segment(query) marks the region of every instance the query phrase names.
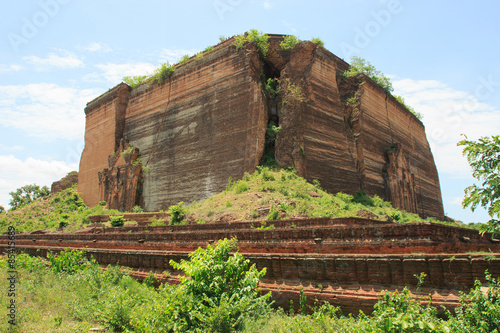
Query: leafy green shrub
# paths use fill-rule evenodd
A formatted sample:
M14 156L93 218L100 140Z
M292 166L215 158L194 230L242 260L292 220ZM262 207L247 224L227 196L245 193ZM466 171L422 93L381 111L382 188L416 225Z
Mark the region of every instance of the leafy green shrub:
M59 223L59 228L67 227L69 224L67 221L61 220Z
M475 332L479 333L494 332L500 332L500 280L492 277L490 273L486 270L486 279L489 285L486 291L482 290L482 285L480 281L475 280L475 287L471 290L469 294L462 294L459 306L455 309L456 317L452 321L453 328L458 332L470 333Z
M145 210L141 207L137 205L135 207L134 205L132 212L135 213L143 213L144 211Z
M123 215L112 215L114 216L110 216L110 223L112 227L122 227L124 224L125 220Z
M284 39L280 44L280 47L283 49L294 49L296 45L300 43L302 41L293 35L286 35Z
M407 104L406 103L403 97L399 96L394 96L396 100L400 103L414 115L420 120L424 119L423 118L423 115L415 110L415 109Z
M238 194L240 194L249 190L250 188L247 182L243 181L237 181L235 187L235 192Z
M134 88L143 83L146 82L147 76L145 75L139 75L137 76L126 76L122 78L122 81L128 85L132 88Z
M51 264L52 270L55 273L59 273L63 272L69 274L73 274L78 271L88 269L91 265L95 265L94 261L90 262L87 258L84 250L73 250L66 248L65 250L61 251L59 255L53 255L50 251L47 255L47 258Z
M200 321L192 324L199 325L208 331L223 332L230 332L241 327L242 320L250 315L269 311L268 301L271 294L259 295L257 287L260 280L265 274L266 270L258 271L254 265L248 267L250 261L237 252L231 256L230 252L237 251L237 239L225 239L219 241L215 247L208 245L206 249L200 248L189 255L189 261L182 260L178 263L174 261L169 262L175 269L182 270L186 276L180 276L179 279L186 294L199 304L199 315L193 317Z
M319 38L313 38L312 37L311 42L315 44L319 47L323 48L325 47L325 43Z
M184 219L185 215L187 212L186 208L183 206L183 202L181 202L176 205L171 205L168 211L168 212L171 218L170 225L180 224Z
M107 203L105 200L103 200L99 202L99 205L104 207L105 205L106 207Z
M352 77L357 75L361 73L365 74L382 87L387 93L391 93L394 89L391 82L389 78L384 75L383 73L378 70L366 60L359 57L353 56L351 59L349 69L343 73L343 77Z
M156 69L152 77L154 82L160 84L162 83L169 78L170 78L175 71L175 65L170 65L168 62L163 64L158 68Z
M420 303L420 299L413 299L409 290L405 287L402 292L384 292L381 299L375 304L371 319L373 327L373 331L380 332L450 332L449 328L446 322L437 317L437 309L432 306L430 302L425 306ZM418 277L419 281L417 292L425 276L423 273Z
M214 50L214 47L213 46L209 46L205 48L204 52L210 52Z
M268 42L269 36L257 30L253 29L248 32L246 36L242 34L235 37L234 45L236 46L237 51L242 51L246 42L254 42L257 47L260 51L263 56L267 56L269 48Z
M273 205L272 204L270 211L270 212L267 217L266 220L271 221L277 220L279 219L279 215L280 211Z
M179 62L179 64L183 64L189 61L190 57L190 56L186 54L186 55L183 56Z
M368 196L365 191L360 190L362 191L358 191L354 196L352 200L353 202L362 204L366 206L373 206L374 204L373 199Z

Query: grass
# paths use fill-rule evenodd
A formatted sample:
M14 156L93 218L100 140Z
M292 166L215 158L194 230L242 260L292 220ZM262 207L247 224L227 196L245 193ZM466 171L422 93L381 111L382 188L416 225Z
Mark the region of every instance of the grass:
M38 200L22 208L0 215L0 232L5 232L9 226L14 226L17 232L27 232L44 229L55 232L62 222L67 225L65 231L73 231L86 227L90 222L87 216L91 215L112 214L118 214L119 212L115 210L109 210L100 205L93 207L86 206L76 190L76 185L60 192Z
M209 250L198 250L190 256L190 261L181 263L183 270L190 273L190 278L182 281L180 285L163 284L156 288L152 286L153 273L141 283L130 277L130 270L119 266L110 266L103 271L95 261L86 259L83 252L65 250L61 255L52 256L50 261L18 253L16 261L18 276L16 283L16 311L17 329L12 329L6 320L0 320L0 332L89 332L90 328L103 329L109 332L237 332L467 332L492 332L500 329L500 282L486 273L487 286L483 286L478 281L468 294L462 294L455 314L447 312L447 318L438 318L437 309L431 304L425 305L420 302L428 299L426 295L414 300L406 287L400 292L382 292L372 314L343 315L339 308L327 303L308 308L305 296L287 312L280 308L272 309L261 302L257 311L255 305L262 298L247 291L232 291L241 306L234 312L235 303L227 302L225 296L227 291L222 291L220 302L216 297L198 296L197 290L206 288L205 280L207 272L221 276L205 266L204 262L212 260L218 263L210 266L245 267L245 272L252 272L236 255L227 257L222 253L219 245ZM8 290L7 269L8 265L6 257L0 257L0 289ZM0 297L0 306L6 308L11 297ZM236 322L228 320L228 316L239 318ZM63 269L71 264L72 270ZM208 280L216 282L212 275ZM249 282L244 278L238 281ZM425 276L421 274L421 283Z
M455 222L442 222L432 218L422 219L418 215L393 208L390 202L386 202L377 196L369 197L365 194L360 192L355 196L343 193L332 194L322 190L319 181L315 180L313 184L308 183L305 179L298 176L294 170L283 169L278 170L260 166L254 174L245 174L241 180L234 181L230 180L225 190L201 202L194 203L186 207L187 215L193 221L203 220L208 223L217 221L223 216L231 216L235 220L245 221L266 220L271 214L278 219L298 218L339 217L347 217L364 215L369 212L375 215L376 219L402 222L426 222L441 223L458 226L464 226ZM265 215L260 215L259 211L270 211Z

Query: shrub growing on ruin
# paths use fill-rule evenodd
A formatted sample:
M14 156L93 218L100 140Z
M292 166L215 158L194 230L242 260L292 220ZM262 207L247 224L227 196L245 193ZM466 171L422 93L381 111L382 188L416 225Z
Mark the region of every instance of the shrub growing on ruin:
M122 227L124 224L125 220L123 215L113 215L115 216L110 216L110 223L112 227Z
M184 219L185 216L187 212L186 208L183 206L183 202L179 202L177 205L173 205L169 208L168 212L171 218L170 225L180 224Z
M147 77L146 75L139 75L137 76L126 76L122 78L122 81L128 85L132 88L134 88L143 83L146 81Z
M283 49L294 49L296 45L300 43L302 41L293 35L286 35L284 39L280 44L280 47Z
M235 37L234 45L238 51L242 51L244 47L247 42L253 42L257 47L260 51L263 56L267 56L269 49L268 40L270 36L252 28L246 35L242 34Z
M171 65L167 62L168 63L161 64L163 65L156 69L152 77L154 82L160 84L164 82L171 77L171 76L175 71L175 65Z
M319 47L323 48L325 47L325 43L319 38L312 38L311 41L312 42L318 46Z

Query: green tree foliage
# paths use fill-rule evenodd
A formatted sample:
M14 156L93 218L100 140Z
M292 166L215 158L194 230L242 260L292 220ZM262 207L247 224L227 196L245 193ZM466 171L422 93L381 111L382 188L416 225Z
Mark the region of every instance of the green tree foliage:
M124 224L125 220L123 215L117 215L113 216L110 216L110 223L112 227L122 227Z
M386 92L391 93L394 89L391 82L389 78L384 75L383 73L378 70L370 63L364 59L359 57L353 56L350 61L350 65L349 69L344 74L345 77L352 77L362 73L368 76L383 88Z
M27 205L36 200L43 197L50 195L50 189L46 186L41 187L35 184L30 185L26 185L20 188L13 192L9 193L12 198L9 204L12 210L15 210Z
M238 250L236 239L225 239L219 241L215 247L208 245L206 249L200 248L189 255L189 261L182 260L178 263L174 261L169 262L175 269L182 270L186 276L178 277L186 293L201 305L199 318L202 322L212 326L212 331L229 332L240 326L243 319L252 313L268 310L268 300L272 294L259 295L257 287L260 280L266 273L265 269L258 271L254 264L249 267L249 260L238 253L229 254Z
M457 146L464 146L463 150L463 154L467 159L473 171L473 177L482 182L481 187L475 184L465 189L465 197L463 201L463 207L470 207L473 212L479 205L487 209L488 213L492 219L487 224L483 231L484 232L500 233L500 197L500 135L488 137L483 137L476 141L470 141L465 135L465 139L458 142Z
M6 211L4 207L0 205L0 214L3 213L7 212Z
M294 49L296 45L300 43L302 41L293 35L286 35L284 39L280 44L280 47L283 49Z
M325 43L319 38L312 38L311 41L312 42L318 46L319 47L323 48L325 47Z
M186 208L183 206L183 202L181 202L176 205L174 205L170 206L168 212L171 218L170 225L180 224L184 219L185 216L187 212Z
M234 45L238 51L243 50L245 43L249 42L253 42L258 48L263 56L266 57L269 50L268 40L270 36L252 28L246 35L239 35L235 37Z
M122 81L131 87L134 88L139 85L146 81L147 77L146 75L139 75L137 76L127 76L123 77Z
M51 264L52 270L55 273L59 273L63 272L68 274L72 274L80 270L84 270L90 267L94 263L87 259L86 254L84 250L71 250L68 247L57 255L50 253L47 254L47 258Z

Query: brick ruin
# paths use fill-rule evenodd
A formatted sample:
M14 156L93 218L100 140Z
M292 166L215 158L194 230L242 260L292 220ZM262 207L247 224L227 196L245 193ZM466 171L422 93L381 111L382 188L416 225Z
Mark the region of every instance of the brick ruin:
M349 65L328 51L310 42L301 42L292 50L281 50L282 35L271 35L269 53L264 57L254 44L247 44L244 50L236 50L232 38L177 67L172 76L162 84L145 83L133 89L122 83L89 103L86 108L85 148L82 155L78 177L78 189L87 205L95 205L104 199L111 208L129 211L137 204L154 213L124 214L125 219L138 222L121 228L106 228L103 224L110 216L92 216L90 227L71 233L38 232L16 235L16 249L44 257L48 251L60 251L66 247L84 249L102 265L119 264L133 268L135 277L144 278L150 270L172 273L166 280L176 284L180 273L170 266L169 261L185 259L191 251L224 238L237 237L240 252L260 269L267 267L267 272L260 285L263 291L272 291L275 304L286 308L291 300L298 303L301 287L309 301L326 300L348 312L370 312L382 290L400 290L407 285L416 296L417 274L427 273L421 295L432 294L433 303L451 309L457 305L460 292L468 292L476 279L484 281L485 269L496 276L500 275L500 240L473 230L428 223L397 223L359 218L331 218L266 221L274 229L260 230L261 222L251 222L150 226L151 221L168 220L167 213L159 212L176 203L204 199L223 190L229 177L240 178L246 172L252 173L266 156L272 155L280 166L293 166L299 175L310 181L317 178L325 190L353 194L361 190L392 202L395 207L422 215L444 218L438 175L422 122L368 77L361 75L347 79L342 76ZM280 125L274 144L266 144L266 131L269 124ZM277 96L270 93L263 87L269 78L280 86ZM0 234L0 252L7 251L8 237Z
M211 224L148 226L150 219L168 219L166 213L124 214L125 219L137 221L137 225L129 225L118 228L107 228L101 223L108 220L110 216L96 216L90 217L93 222L88 228L72 233L49 233L37 232L16 235L16 249L34 255L46 256L48 251L57 252L65 248L85 249L88 255L94 257L102 266L118 264L132 268L135 276L142 279L152 270L160 277L165 270L171 273L164 281L177 284L179 273L169 264L170 260L187 259L188 254L199 247L205 247L220 239L237 237L240 252L260 269L266 267L267 272L260 284L263 291L271 291L275 305L287 308L292 300L298 304L301 287L312 306L315 299L328 301L348 312L357 313L359 309L367 313L371 312L382 290L400 291L406 286L416 295L417 280L414 275L427 274L420 295L432 295L434 306L442 305L451 310L456 306L461 292L467 292L473 287L475 279L485 282L484 273L486 269L494 276L500 276L500 240L491 238L488 234L482 237L474 230L428 223L409 223L405 224L357 218L327 218L266 221L273 229L259 230L260 222L242 222ZM0 235L0 253L8 250L8 235Z
M129 211L138 203L147 211L159 211L181 201L188 202L204 199L223 190L229 177L241 178L245 172L252 173L266 154L271 153L279 165L295 167L299 175L310 181L317 178L325 190L353 194L363 189L369 195L378 195L395 206L422 216L444 217L438 175L422 122L372 80L363 75L348 79L341 76L349 65L328 51L310 42L301 42L292 50L281 49L279 45L285 36L271 34L268 54L264 57L254 44L248 43L244 50L237 50L232 38L177 67L172 76L162 84L145 83L133 89L123 82L89 103L86 108L85 146L80 163L78 189L87 205L94 205L105 199L112 208ZM269 123L281 128L272 147L266 146L266 130ZM268 79L277 79L280 89L276 97L265 91L264 84ZM128 160L120 157L124 149L133 149L135 159Z

